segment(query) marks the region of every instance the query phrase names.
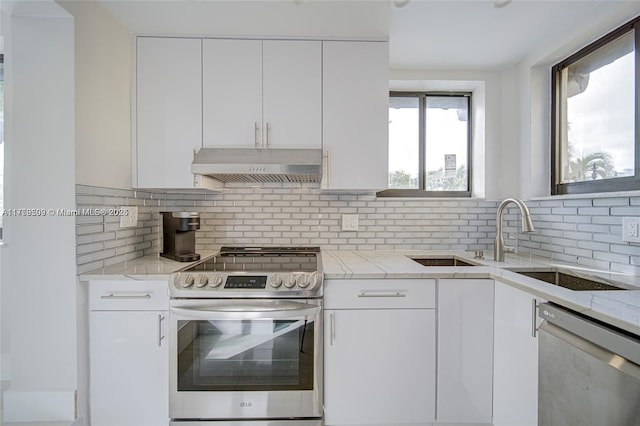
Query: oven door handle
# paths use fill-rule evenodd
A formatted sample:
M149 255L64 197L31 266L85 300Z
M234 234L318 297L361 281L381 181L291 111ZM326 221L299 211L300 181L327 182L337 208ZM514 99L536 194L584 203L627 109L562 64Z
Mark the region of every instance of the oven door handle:
M306 308L262 309L252 306L237 305L232 307L197 307L192 308L186 307L171 307L170 310L172 314L187 318L202 319L210 320L215 319L223 320L232 319L271 319L275 320L282 319L307 318L317 316L321 311L321 307L309 305L310 307Z

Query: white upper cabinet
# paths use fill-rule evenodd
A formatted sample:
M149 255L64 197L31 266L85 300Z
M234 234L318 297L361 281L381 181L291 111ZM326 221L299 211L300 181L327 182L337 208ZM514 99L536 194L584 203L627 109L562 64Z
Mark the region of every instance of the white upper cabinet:
M133 187L166 189L183 188L194 188L194 177L190 170L194 149L202 148L202 108L201 39L138 37L136 46L135 101L134 111L135 121L133 160Z
M389 56L387 42L350 42L332 41L323 43L323 148L325 155L322 189L332 191L352 190L363 191L374 191L386 189L388 185L388 140Z
M263 41L263 82L263 124L264 146L270 148L322 148L322 41Z
M133 102L133 188L169 189L220 188L222 183L190 172L194 151L203 148L323 148L325 155L322 187L326 190L367 192L386 189L388 179L388 43L303 40L266 40L181 38L140 36L136 38Z
M204 39L203 47L203 147L223 147L246 148L258 147L262 142L261 134L262 120L262 40Z
M208 39L203 41L203 147L268 148L321 148L322 56L321 41L251 40Z

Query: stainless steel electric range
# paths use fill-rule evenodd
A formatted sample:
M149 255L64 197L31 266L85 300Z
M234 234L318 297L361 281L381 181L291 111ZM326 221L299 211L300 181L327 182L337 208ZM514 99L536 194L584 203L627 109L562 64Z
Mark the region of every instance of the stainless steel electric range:
M210 426L320 426L322 417L322 315L323 275L318 264L319 249L315 247L223 247L218 255L203 260L170 276L170 409L171 425Z

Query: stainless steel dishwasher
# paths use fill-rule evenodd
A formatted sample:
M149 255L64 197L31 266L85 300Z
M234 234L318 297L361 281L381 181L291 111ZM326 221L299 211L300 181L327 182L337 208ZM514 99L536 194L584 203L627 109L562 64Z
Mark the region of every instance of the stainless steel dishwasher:
M539 426L640 426L640 337L608 326L585 316L553 304L542 303L538 314L545 320L540 327L539 344Z

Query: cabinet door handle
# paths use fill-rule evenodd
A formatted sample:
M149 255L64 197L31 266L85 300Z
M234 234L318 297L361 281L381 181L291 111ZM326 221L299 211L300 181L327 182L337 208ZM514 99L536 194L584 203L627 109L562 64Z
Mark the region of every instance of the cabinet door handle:
M537 299L533 298L532 301L532 337L535 338L537 337L537 313L538 303Z
M268 121L266 124L266 147L269 148L270 146L270 135L271 129L270 124Z
M112 293L110 294L101 296L101 299L151 299L151 295L150 293L140 294L118 294Z
M165 317L163 315L159 314L158 317L158 347L161 347L162 345L162 340L166 338L165 337L162 332L162 323L165 319Z
M371 291L372 292L366 291L362 291L357 297L364 298L389 298L406 297L406 292L402 291L377 291L379 292Z
M332 313L329 314L330 330L330 346L333 346L335 338L335 323L334 314Z
M254 144L256 148L259 148L260 142L259 143L260 135L260 134L258 122L254 122Z
M331 184L331 165L330 154L329 150L326 150L324 154L324 159L326 176L324 180L326 181L325 186L326 188L330 188Z

